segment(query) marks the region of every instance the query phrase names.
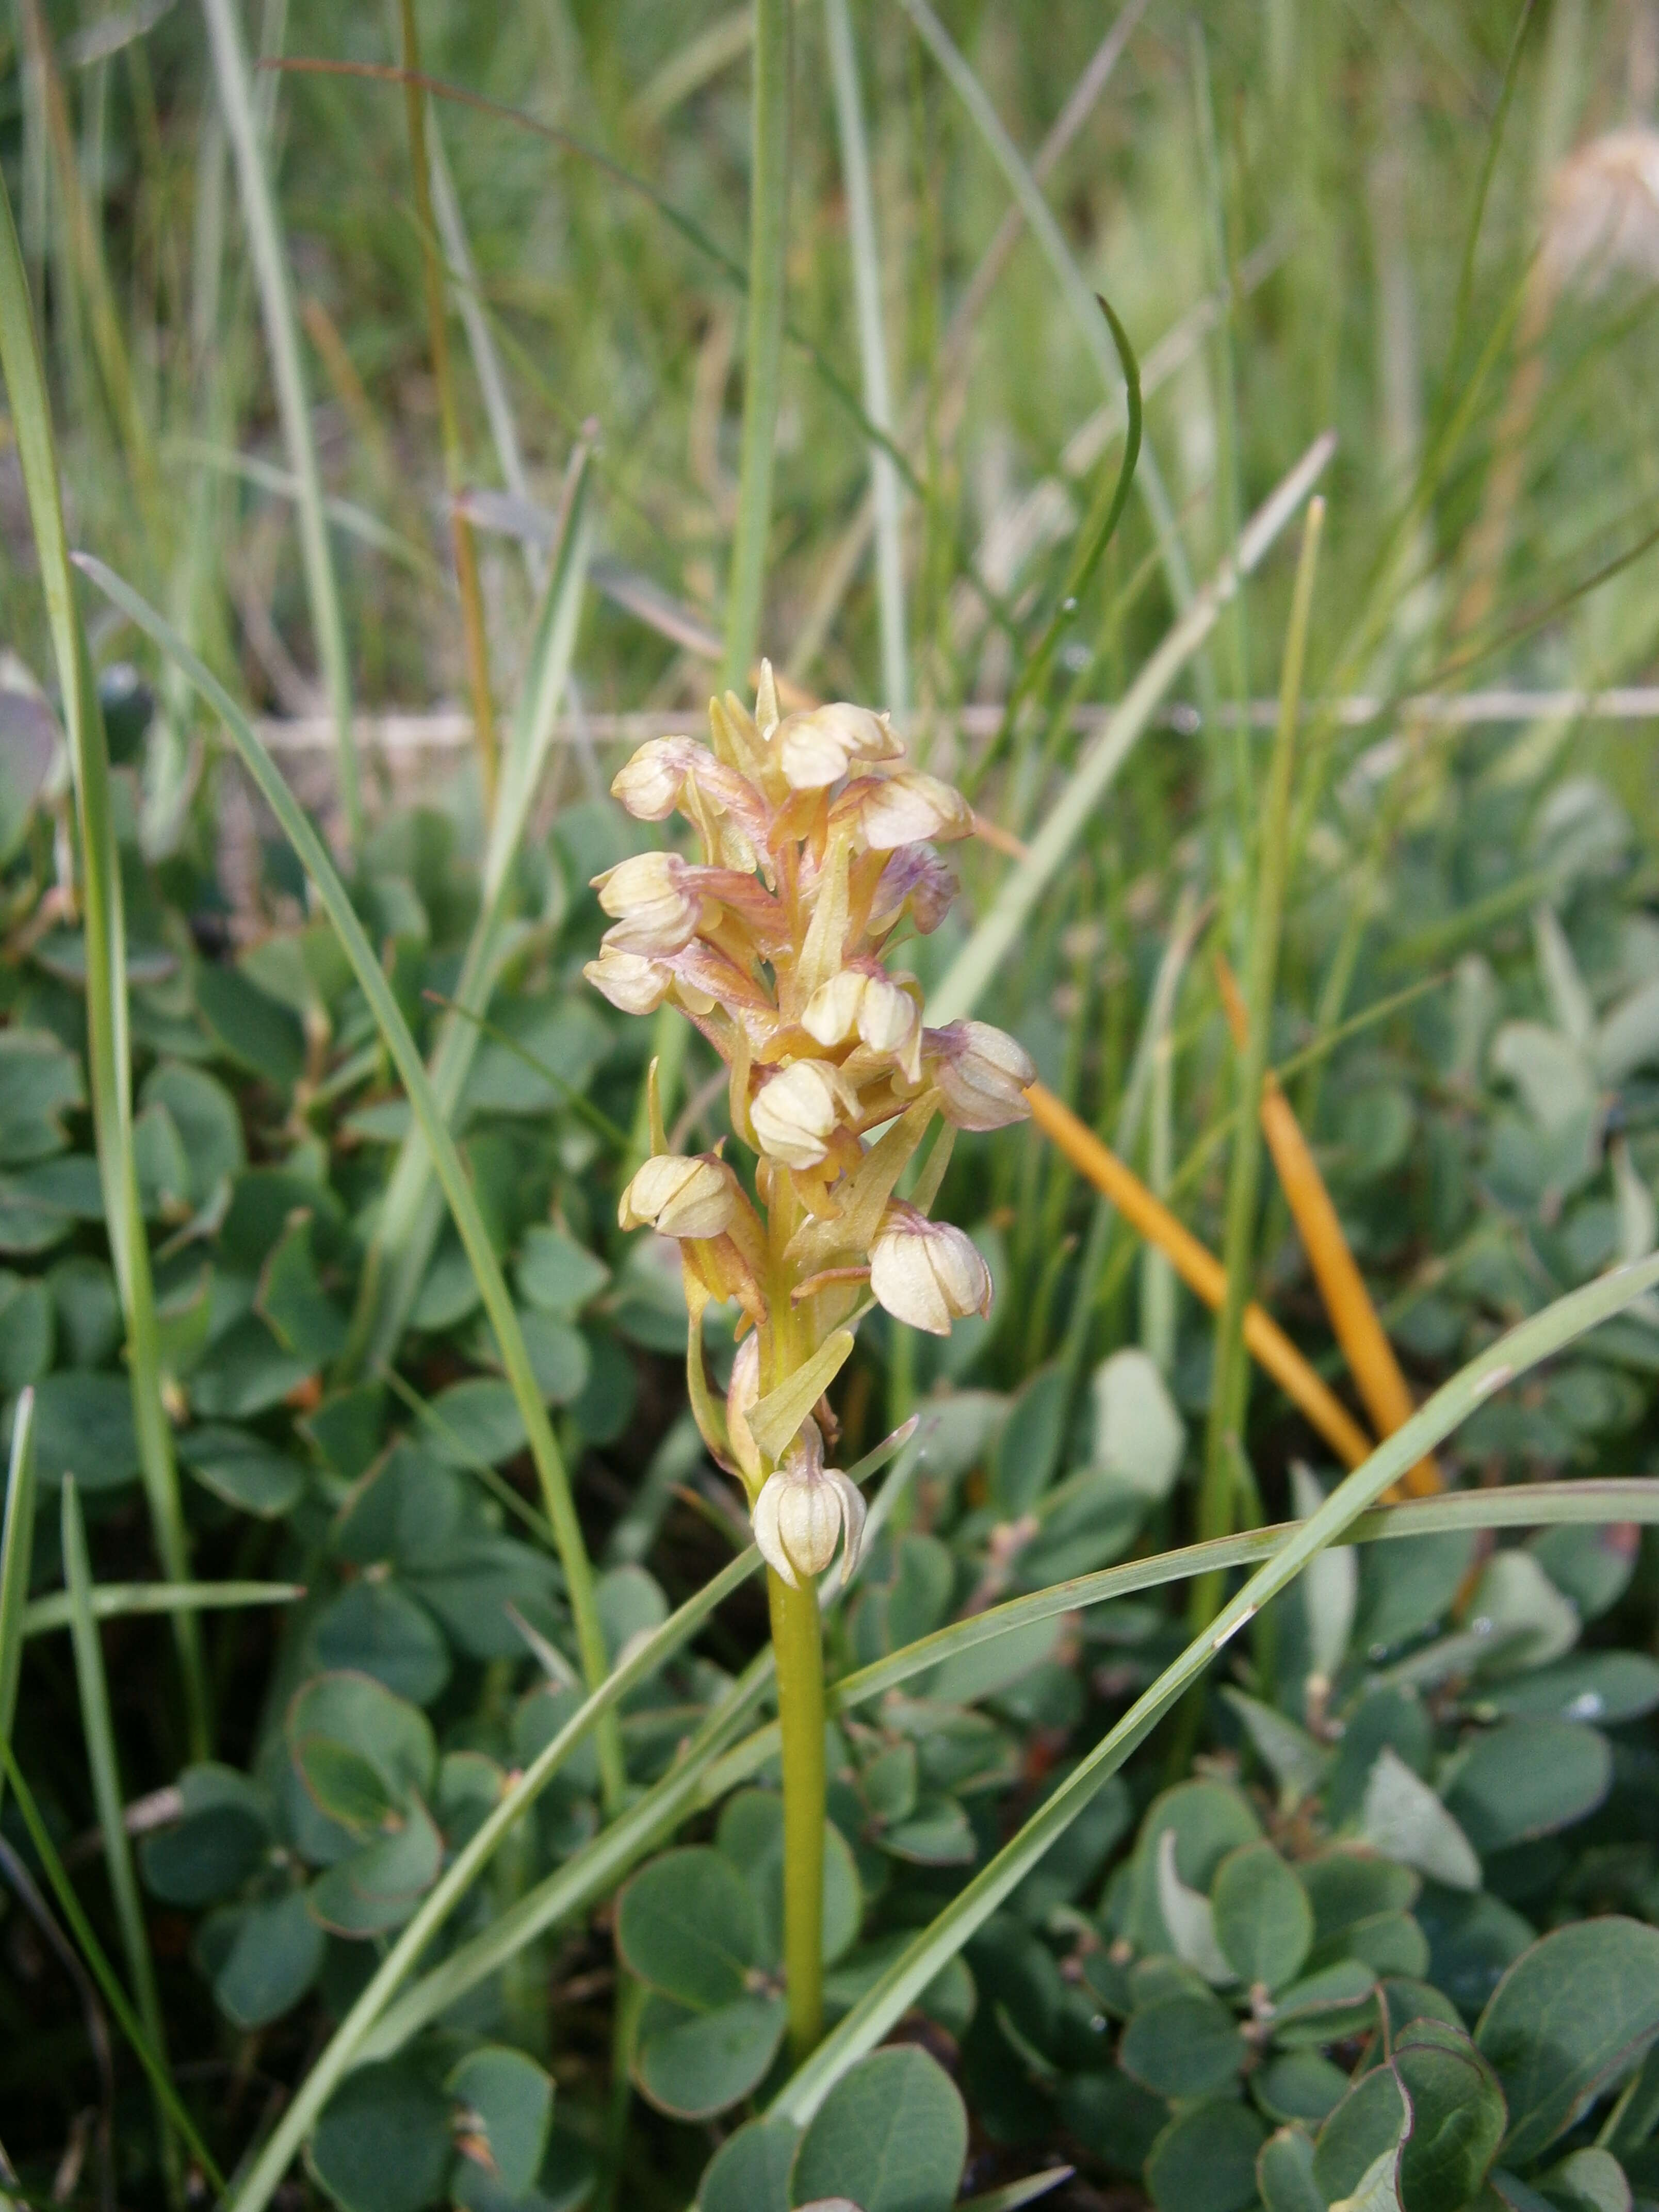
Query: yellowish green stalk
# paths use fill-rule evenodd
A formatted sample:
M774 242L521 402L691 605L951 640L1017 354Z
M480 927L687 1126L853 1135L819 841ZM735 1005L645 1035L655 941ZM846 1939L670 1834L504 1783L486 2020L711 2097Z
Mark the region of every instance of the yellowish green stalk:
M791 2048L798 2061L808 2056L823 2031L823 1899L826 1790L823 1677L821 1625L816 1589L809 1581L792 1589L769 1569L768 1582L772 1641L776 1663L783 1778L784 1863L784 1955Z

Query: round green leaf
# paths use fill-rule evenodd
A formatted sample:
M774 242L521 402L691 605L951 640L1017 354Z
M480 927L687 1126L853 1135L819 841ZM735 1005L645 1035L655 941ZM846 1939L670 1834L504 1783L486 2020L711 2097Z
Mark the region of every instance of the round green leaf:
M437 1751L431 1727L418 1708L393 1693L376 1680L361 1673L343 1672L315 1675L301 1684L291 1699L283 1727L291 1757L297 1757L297 1746L312 1736L325 1737L360 1753L374 1766L392 1798L399 1800L410 1790L423 1796L431 1793L437 1770Z
M1314 2147L1311 2139L1299 2129L1290 2126L1281 2128L1262 2145L1256 2161L1257 2190L1266 2212L1326 2212L1326 2197L1315 2181L1313 2171Z
M114 1488L131 1480L139 1471L139 1459L130 1384L125 1376L61 1370L47 1376L36 1386L33 1437L37 1480L43 1484L58 1484L66 1472L72 1473L82 1492Z
M1659 2032L1659 1930L1621 1916L1608 1916L1557 1929L1530 1947L1504 1973L1475 2029L1475 2042L1496 2073L1507 2102L1510 2126L1503 2148L1505 2165L1520 2165L1534 2158L1568 2125L1585 2100L1629 2068Z
M1329 2202L1356 2192L1380 2157L1393 2156L1411 2118L1405 2094L1393 2072L1384 2066L1362 2077L1324 2122L1316 2144L1315 2176Z
M608 1282L611 1272L604 1261L558 1227L544 1224L530 1226L523 1237L514 1275L520 1296L544 1311L568 1319L573 1317Z
M462 2110L458 2116L464 2154L489 2166L509 2197L522 2197L537 2177L547 2144L553 2100L553 2085L550 2076L523 2051L499 2045L488 2045L468 2055L451 2072L446 2086ZM474 2137L476 2149L466 2142Z
M751 2121L726 2139L706 2168L697 2197L701 2212L789 2212L788 2177L799 2133L788 2120L770 2118Z
M202 1424L185 1432L178 1440L179 1457L204 1487L234 1507L260 1518L279 1518L295 1504L304 1486L304 1470L298 1462L252 1432L226 1425Z
M55 1347L56 1318L53 1300L44 1280L21 1278L9 1269L0 1269L0 1396L12 1397L26 1385L38 1382L51 1368Z
M289 1090L305 1071L305 1038L299 1016L258 986L237 968L203 962L195 969L196 1005L217 1044L230 1060L281 1090Z
M82 1254L59 1261L50 1269L47 1280L56 1308L59 1331L60 1356L70 1365L89 1370L103 1366L121 1340L123 1323L112 1273L106 1264Z
M164 1105L181 1137L187 1163L191 1198L197 1207L205 1205L221 1182L233 1178L243 1166L245 1158L240 1115L234 1103L224 1086L205 1071L176 1060L161 1062L149 1073L139 1095L143 1106Z
M1437 1794L1390 1747L1385 1746L1377 1756L1365 1784L1362 1814L1364 1835L1382 1853L1401 1860L1448 1887L1473 1891L1480 1887L1480 1860L1458 1822Z
M1584 2147L1573 2152L1541 2178L1541 2186L1552 2205L1565 2207L1568 2212L1631 2212L1632 2199L1631 2183L1617 2157L1601 2147Z
M396 1694L422 1706L434 1700L447 1685L452 1668L443 1635L425 1608L392 1583L361 1580L343 1589L315 1622L311 1637L318 1661L325 1669L357 1671L378 1680Z
M717 1847L739 1870L760 1911L761 1964L775 1965L781 1957L783 1916L783 1836L781 1798L776 1792L756 1789L737 1792L722 1809L716 1836ZM858 1936L863 1911L862 1892L852 1852L837 1827L826 1822L823 1874L823 1957L826 1964L833 1963L848 1950Z
M1342 2069L1316 2051L1291 2051L1272 2057L1250 2077L1250 2088L1263 2112L1279 2123L1304 2122L1316 2126L1325 2119L1348 2091L1349 2077Z
M1237 2101L1219 2100L1200 2105L1182 2113L1162 2131L1146 2160L1146 2183L1159 2212L1241 2212L1254 2202L1256 2191L1255 2160L1267 2130L1250 2108Z
M498 1464L526 1448L526 1430L510 1386L496 1377L476 1376L449 1385L431 1403L437 1419L426 1437L427 1447L447 1464L459 1467L480 1461L491 1465Z
M1617 1723L1644 1716L1659 1706L1659 1662L1640 1651L1609 1650L1577 1654L1551 1667L1507 1682L1490 1695L1489 1702L1500 1711L1512 1715L1556 1718L1568 1722Z
M442 1855L442 1840L425 1808L416 1800L407 1807L393 1830L330 1867L316 1881L310 1893L311 1907L319 1922L337 1935L360 1938L385 1933L406 1923L439 1871Z
M348 2075L321 2115L310 2146L310 2163L319 2182L346 2212L422 2212L443 2192L453 2155L449 2102L441 2091L404 2062L394 2061L361 2068Z
M1228 2086L1241 2071L1249 2051L1230 2011L1216 1999L1197 1993L1165 1998L1136 2012L1125 2030L1119 2055L1126 2071L1148 2088L1172 2098L1188 2098L1211 2094Z
M963 1807L955 1798L940 1794L923 1796L908 1816L884 1829L877 1839L880 1848L890 1855L916 1865L969 1866L976 1856L977 1846L973 1828Z
M205 1767L189 1770L180 1781L185 1817L175 1826L143 1838L138 1855L145 1881L153 1894L169 1903L196 1908L234 1893L258 1869L270 1844L269 1832L261 1806L246 1778L229 1769Z
M532 1308L519 1311L520 1323L538 1389L546 1402L564 1406L580 1398L590 1377L592 1360L587 1341L580 1329L561 1316Z
M1316 1942L1322 1947L1356 1923L1411 1910L1422 1886L1413 1869L1360 1846L1343 1844L1298 1865L1297 1875L1314 1909Z
M1298 1879L1271 1843L1263 1840L1240 1847L1224 1859L1217 1872L1211 1893L1214 1933L1224 1955L1247 1989L1260 1984L1272 1993L1292 1981L1310 1948L1314 1930L1313 1908Z
M1511 1719L1476 1737L1458 1768L1447 1796L1448 1808L1477 1850L1484 1853L1555 1832L1584 1817L1603 1801L1612 1780L1612 1748L1595 1729L1565 1720L1529 1717Z
M797 2208L825 2197L848 2197L865 2212L946 2212L955 2200L967 2149L967 2117L957 2089L933 2057L915 2045L879 2048L850 2069L833 2087L803 2136L792 2171L789 2203Z
M234 2025L247 2032L264 2026L283 2015L306 1993L322 1966L326 1944L323 1930L311 1913L303 1891L295 1890L278 1899L255 1905L239 1916L228 1952L213 1976L213 1992L219 2008Z
M787 2013L781 1996L754 1993L710 2010L691 2011L655 1994L649 1997L641 2016L635 2074L642 2094L660 2110L682 2118L704 2118L725 2110L750 2094L768 2074L781 2042Z
M1410 2212L1456 2212L1478 2193L1505 2129L1504 2100L1492 2071L1464 2032L1437 2021L1413 2022L1399 2038L1394 2052L1394 2069L1410 2102L1412 2119L1400 2159L1400 2192Z
M1158 1865L1161 1838L1167 1831L1175 1836L1175 1871L1182 1883L1206 1895L1217 1866L1228 1851L1260 1836L1261 1825L1243 1793L1216 1782L1200 1781L1182 1784L1163 1793L1148 1809L1137 1839L1130 1919L1125 1932L1140 1953L1170 1952L1176 1948L1159 1905Z
M705 1846L669 1851L644 1869L624 1887L618 1903L616 1929L618 1949L629 1970L652 1988L696 2011L708 2012L744 1996L758 1954L761 1928L755 1899L737 1867L725 1853Z

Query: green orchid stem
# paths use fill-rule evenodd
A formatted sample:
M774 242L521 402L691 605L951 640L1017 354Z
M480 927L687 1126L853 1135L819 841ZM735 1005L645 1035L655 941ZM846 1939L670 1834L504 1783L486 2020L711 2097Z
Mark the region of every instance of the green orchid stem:
M821 1622L816 1589L810 1583L792 1589L769 1568L768 1579L772 1636L776 1664L782 1759L784 1831L784 1951L792 2053L798 2064L817 2045L823 2033L823 1923L824 1828L826 1815L825 1710Z

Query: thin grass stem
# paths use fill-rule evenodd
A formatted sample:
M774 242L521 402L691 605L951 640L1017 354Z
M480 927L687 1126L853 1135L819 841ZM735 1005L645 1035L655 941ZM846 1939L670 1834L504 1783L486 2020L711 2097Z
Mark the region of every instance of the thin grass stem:
M727 590L723 684L731 686L744 684L759 647L771 505L786 297L793 27L792 0L754 0L754 18L748 319L738 507Z
M300 488L297 509L301 559L314 641L334 724L341 807L348 837L354 849L362 841L363 822L344 617L323 501L322 485L279 214L265 163L265 149L254 107L241 27L234 0L202 0L220 104L233 151L289 463Z
M162 2069L167 2069L166 2034L131 1844L124 1818L125 1802L100 1643L91 1601L92 1575L77 1486L73 1474L65 1474L61 1487L60 1514L62 1550L83 1737L106 1870L137 2012L148 2042ZM183 2177L171 2113L159 2093L155 2095L155 2118L161 2168L169 2203L183 2204Z
M53 425L9 198L0 179L0 354L34 538L63 706L81 842L88 1073L106 1230L123 1316L140 1467L157 1553L169 1582L189 1581L189 1540L169 1421L161 1399L162 1363L149 1252L134 1157L124 900L102 714L67 552ZM206 1757L212 1729L197 1623L183 1611L174 1616L174 1636L185 1686L188 1729L193 1755Z

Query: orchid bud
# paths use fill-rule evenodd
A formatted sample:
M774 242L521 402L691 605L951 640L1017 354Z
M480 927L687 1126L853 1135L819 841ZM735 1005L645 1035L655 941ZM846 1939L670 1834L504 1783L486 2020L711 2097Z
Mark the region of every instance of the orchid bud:
M853 762L872 763L902 757L903 748L886 720L866 709L847 702L836 702L786 718L778 726L777 753L786 782L794 790L819 790L836 782L848 774Z
M617 918L613 927L605 933L605 946L618 951L659 956L680 951L695 935L700 917L700 901L687 886L688 866L678 854L649 851L627 859L592 879L603 911Z
M924 1040L933 1078L940 1093L945 1114L958 1128L988 1132L1028 1116L1030 1110L1024 1092L1036 1079L1036 1070L1028 1055L1014 1040L995 1027L975 1021L965 1021L927 1032Z
M884 867L876 889L868 924L871 933L878 937L891 930L908 910L921 935L928 935L939 926L955 897L958 887L955 875L948 865L922 846L908 846L896 851Z
M888 851L918 843L957 839L972 834L973 815L965 800L953 787L923 772L905 770L881 779L872 779L849 788L838 807L854 813L868 850Z
M817 1042L829 1048L843 1043L854 1035L872 1052L900 1059L912 1081L919 1079L920 1015L915 998L873 962L844 968L815 991L800 1016L802 1025Z
M599 957L585 964L584 975L617 1010L637 1016L653 1012L663 1003L675 979L667 967L639 953L622 951L609 945L603 947Z
M783 1466L764 1483L752 1512L755 1542L770 1567L790 1589L826 1570L842 1545L841 1581L844 1583L857 1559L866 1516L863 1497L844 1473L823 1466L822 1440L815 1423L808 1419Z
M659 822L670 817L679 802L685 782L695 767L694 755L707 750L688 738L673 736L649 740L640 747L614 778L610 791L635 818Z
M760 1338L757 1333L750 1332L738 1347L733 1363L726 1398L726 1427L731 1449L744 1478L751 1489L761 1481L763 1472L762 1456L749 1426L747 1416L758 1401L761 1393Z
M827 1155L831 1137L841 1118L838 1090L834 1077L821 1061L806 1060L793 1061L766 1084L751 1103L750 1118L763 1152L788 1167L805 1170L817 1165Z
M909 1206L896 1201L889 1206L871 1249L871 1286L879 1304L897 1320L937 1335L948 1335L953 1318L989 1313L993 1285L985 1262L969 1237L954 1226L930 1220Z
M731 1227L738 1212L739 1194L732 1170L713 1157L662 1154L645 1161L623 1192L618 1211L619 1226L627 1231L649 1224L664 1236L681 1239L705 1239L720 1236Z

